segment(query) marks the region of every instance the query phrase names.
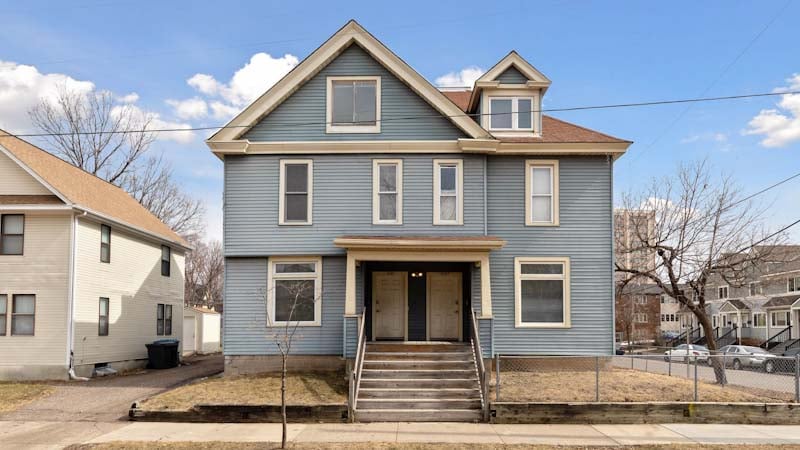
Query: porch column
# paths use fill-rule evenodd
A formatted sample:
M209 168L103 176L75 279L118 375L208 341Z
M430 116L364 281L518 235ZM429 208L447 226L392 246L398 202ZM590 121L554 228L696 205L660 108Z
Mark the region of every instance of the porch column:
M344 314L347 316L354 316L356 313L356 259L348 250L346 264L346 276L345 299L345 305Z
M487 254L481 256L480 262L481 290L481 318L492 318L492 303L491 294L490 271L489 255Z

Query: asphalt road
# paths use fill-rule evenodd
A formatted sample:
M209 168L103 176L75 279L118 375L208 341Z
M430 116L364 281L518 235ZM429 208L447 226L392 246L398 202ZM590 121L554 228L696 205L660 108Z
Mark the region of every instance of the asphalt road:
M725 370L727 379L729 385L774 391L790 395L785 399L791 399L795 394L795 379L793 374L779 373L767 373L754 369L747 369L735 370L729 367ZM625 356L614 356L614 363L616 367L640 370L652 373L668 374L683 378L687 378L687 364L675 360L670 363L665 361L662 354L645 357L637 355L632 358ZM697 367L697 380L714 383L716 380L713 368L701 362ZM693 379L695 366L689 363L688 378Z
M85 421L98 422L112 422L127 418L128 411L132 403L192 380L220 373L223 369L223 356L218 354L188 358L186 364L173 369L159 370L149 370L135 374L93 379L87 382L74 381L53 383L55 393L31 403L14 412L0 415L0 421L77 422Z

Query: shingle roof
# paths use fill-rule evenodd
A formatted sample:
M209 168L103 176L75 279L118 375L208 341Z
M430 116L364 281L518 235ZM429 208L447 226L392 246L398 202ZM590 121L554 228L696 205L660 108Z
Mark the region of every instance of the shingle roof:
M26 166L70 202L97 213L107 216L123 223L156 235L164 239L188 247L187 242L122 189L82 170L35 146L0 129L0 145Z
M496 136L501 142L516 143L626 143L631 142L624 140L543 114L542 117L542 137L508 137ZM460 91L442 91L442 93L460 108L465 111L467 111L472 90L462 90Z
M765 308L771 308L776 307L789 306L793 304L796 300L800 299L800 293L795 295L790 295L770 297L770 299L762 306Z

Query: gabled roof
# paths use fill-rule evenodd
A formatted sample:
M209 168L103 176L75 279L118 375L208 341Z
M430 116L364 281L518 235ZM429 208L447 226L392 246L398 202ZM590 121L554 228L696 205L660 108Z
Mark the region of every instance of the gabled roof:
M0 130L0 150L33 176L56 196L65 203L117 222L187 248L189 247L187 242L122 189L110 183L84 171L61 159L21 139Z
M771 308L784 307L792 305L796 300L800 299L800 295L796 294L792 295L773 296L762 306L765 308Z
M229 122L226 127L220 130L206 141L210 145L238 140L261 119L272 111L307 81L315 75L339 54L353 44L357 44L440 113L448 118L459 128L472 138L489 138L488 133L445 97L439 90L368 32L354 20L351 20L343 27L280 80Z
M501 136L497 137L501 142L514 143L631 143L630 142L549 116L542 114L542 132L540 137L513 137ZM445 96L465 111L468 110L472 91L466 90L460 91L441 91Z
M492 82L512 66L521 72L530 82L539 83L544 90L552 83L549 79L516 52L513 50L503 58L476 81L476 86L486 82Z
M739 311L743 311L750 310L750 306L746 304L743 300L739 299L731 299L727 301L720 307L721 311L726 305L730 305L733 309Z

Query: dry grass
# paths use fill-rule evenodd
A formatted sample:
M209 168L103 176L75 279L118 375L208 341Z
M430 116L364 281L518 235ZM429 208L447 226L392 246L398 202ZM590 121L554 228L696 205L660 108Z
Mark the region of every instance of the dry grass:
M0 383L0 413L5 413L13 411L24 405L53 392L54 388L46 384L30 383Z
M288 443L287 448L293 450L401 450L454 450L465 449L488 450L533 450L560 449L565 447L559 446L512 444L439 444L417 443L373 443ZM257 450L278 449L281 445L274 443L238 443L216 442L113 442L111 443L78 445L67 447L67 450L134 450L147 449L170 450ZM634 447L638 449L667 450L687 449L710 450L748 450L763 449L764 445L723 445L675 444L673 445L644 445ZM800 449L798 445L776 445L769 448L782 450L795 449ZM592 446L588 447L584 446L579 448L606 449L617 449L622 447Z
M280 404L280 374L272 373L263 375L228 377L216 377L203 380L162 393L143 402L140 406L147 410L187 410L196 404L232 404L247 405ZM296 405L308 405L332 403L345 403L347 398L348 385L343 372L335 371L290 373L287 380L287 404Z
M501 376L500 401L541 402L582 402L595 401L595 371L584 371L503 372ZM600 401L611 402L694 401L694 385L693 380L627 369L613 369L600 371ZM766 402L785 401L790 394L770 391L728 386L723 388L717 385L700 381L698 385L698 399L705 402ZM495 398L493 391L490 398Z

